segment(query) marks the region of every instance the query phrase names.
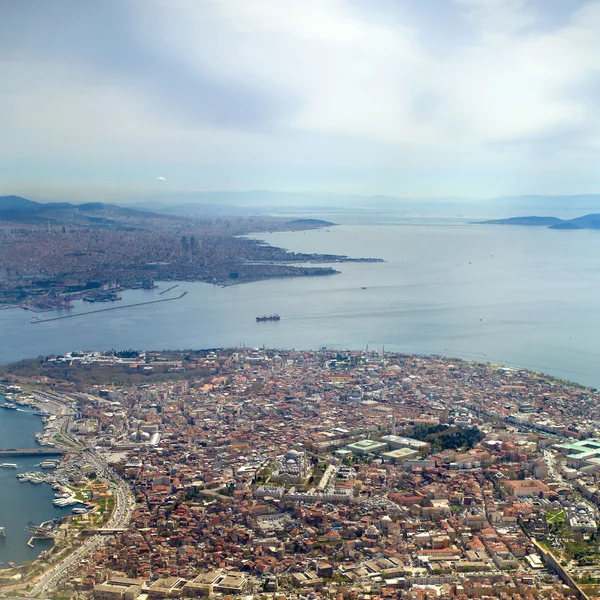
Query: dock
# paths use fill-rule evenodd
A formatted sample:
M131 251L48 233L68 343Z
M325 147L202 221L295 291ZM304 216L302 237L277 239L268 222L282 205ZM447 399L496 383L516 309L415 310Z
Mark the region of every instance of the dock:
M36 540L55 540L54 526L52 522L47 522L43 523L39 526L35 526L31 521L24 529L32 533L32 535L27 544L29 547L33 548L34 546L33 542Z

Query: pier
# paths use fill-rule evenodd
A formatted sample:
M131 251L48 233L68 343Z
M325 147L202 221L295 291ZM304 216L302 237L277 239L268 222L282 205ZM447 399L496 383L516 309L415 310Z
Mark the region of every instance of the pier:
M165 298L151 301L142 302L126 305L107 308L73 314L64 315L50 318L31 321L32 324L36 324L65 319L95 314L103 312L118 310L164 302L180 299L187 295L187 291L183 291L179 296L169 298Z
M64 451L51 448L18 448L16 449L0 449L0 458L5 457L32 456L54 456L63 455Z
M26 527L25 526L25 530L33 534L27 543L28 547L34 548L33 542L36 540L55 540L55 535L54 531L55 523L54 521L50 521L41 524L40 526L36 526L30 521Z

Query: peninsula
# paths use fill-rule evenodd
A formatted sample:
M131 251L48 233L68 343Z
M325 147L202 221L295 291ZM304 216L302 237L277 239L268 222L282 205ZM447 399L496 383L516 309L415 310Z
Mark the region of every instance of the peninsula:
M377 262L377 258L354 258L339 255L289 252L247 236L269 232L306 230L335 225L327 221L306 218L298 219L271 217L225 217L187 218L99 203L77 205L66 203L44 204L13 196L0 197L0 307L20 306L35 311L69 308L73 299L84 298L92 302L119 301L118 290L155 286L153 281L200 281L221 285L231 285L273 278L332 275L340 272L329 265L356 261Z
M597 597L600 591L599 491L600 438L599 392L525 370L439 357L323 349L317 352L234 348L183 352L71 352L1 367L0 377L10 380L14 401L34 403L55 414L39 443L56 445L66 452L47 479L64 481L62 494L85 503L63 523L40 533L54 538L54 546L32 564L0 570L0 592L27 593L32 597L148 598L217 596L267 598L428 598L421 590L438 590L432 598L579 599Z

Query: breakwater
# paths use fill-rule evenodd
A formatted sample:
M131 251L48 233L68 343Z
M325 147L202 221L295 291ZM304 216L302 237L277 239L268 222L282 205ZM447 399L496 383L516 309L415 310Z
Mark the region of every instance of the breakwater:
M126 305L107 308L84 312L43 319L39 319L30 322L33 324L43 323L53 321L60 320L105 312L119 310L126 308L136 307L146 305L161 303L180 299L187 295L187 291L183 291L179 296L130 304Z
M178 287L179 285L180 284L176 284L166 289L161 292L159 292L160 297L161 296L170 291Z

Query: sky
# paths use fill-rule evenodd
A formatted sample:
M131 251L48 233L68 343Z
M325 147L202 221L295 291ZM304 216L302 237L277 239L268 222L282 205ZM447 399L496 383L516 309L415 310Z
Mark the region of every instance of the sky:
M38 199L95 200L106 198L130 199L178 192L262 189L308 193L379 194L416 197L463 196L474 198L518 194L600 193L600 0L103 0L95 3L78 0L1 0L0 13L0 195L14 193Z

